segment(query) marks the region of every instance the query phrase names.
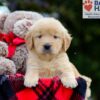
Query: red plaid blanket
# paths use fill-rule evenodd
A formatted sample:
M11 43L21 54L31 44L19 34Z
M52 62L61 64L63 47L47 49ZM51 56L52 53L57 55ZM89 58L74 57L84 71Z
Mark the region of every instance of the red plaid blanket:
M18 74L14 76L10 76L7 78L6 76L2 75L0 77L0 100L84 100L85 96L86 88L86 83L84 79L80 78L77 79L78 85L75 89L68 88L64 87L58 78L48 79L40 79L38 84L37 86L32 88L28 88L24 87L23 83L24 79L23 80L23 75Z
M28 88L26 88L22 91L21 91L18 93L17 94L18 99L21 100L29 100L27 99L32 100L70 100L71 95L72 97L73 90L71 88L67 88L67 89L63 86L59 80L53 79L43 79L39 80L39 85L38 83L37 87L33 87L32 89Z

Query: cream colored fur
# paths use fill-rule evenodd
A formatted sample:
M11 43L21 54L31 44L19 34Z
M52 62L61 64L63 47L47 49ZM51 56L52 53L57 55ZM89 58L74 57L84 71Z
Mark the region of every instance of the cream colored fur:
M53 18L43 18L38 21L32 26L27 34L26 38L26 42L29 52L28 60L27 63L27 67L25 77L24 85L28 87L37 86L35 85L39 83L38 82L39 78L46 77L51 77L58 76L61 80L64 86L74 88L78 85L76 80L75 78L83 76L77 71L77 70L74 65L70 62L68 57L66 53L66 52L70 45L72 39L66 28L57 20ZM43 46L47 43L51 45L51 52L47 53L43 51ZM91 82L89 80L87 77L82 77L87 81ZM87 78L87 80L85 79Z

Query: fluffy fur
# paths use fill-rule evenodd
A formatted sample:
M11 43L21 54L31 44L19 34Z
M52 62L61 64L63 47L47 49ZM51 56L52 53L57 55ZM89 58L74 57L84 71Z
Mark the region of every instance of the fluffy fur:
M11 13L7 16L7 17L4 23L4 27L3 28L4 32L9 33L7 32L12 32L13 30L14 24L18 21L23 19L27 19L33 21L35 21L43 17L42 16L42 15L36 12L28 11L15 11ZM12 19L13 19L13 20L12 21Z
M16 67L13 61L9 60L10 59L4 58L7 56L8 52L8 47L6 43L0 41L0 75L5 74L15 74L16 72Z
M4 22L4 25L3 29L5 33L13 32L14 34L20 38L24 39L25 36L30 26L34 24L35 22L43 17L42 15L36 12L28 11L15 11L11 13L6 17L6 18ZM17 72L24 73L25 73L26 63L28 51L27 50L25 42L24 44L18 45L13 56L10 58L13 62L14 61L15 64L17 68L16 67L17 71Z
M16 72L16 68L14 62L4 57L0 57L0 75L4 74L8 75L9 74L15 74Z
M8 47L6 43L0 41L0 56L7 56L8 52Z
M32 27L33 22L32 24L32 20L24 19L17 21L14 25L13 31L15 35L21 38L25 38L25 36L27 32L30 27L31 25Z
M90 91L89 86L90 88L91 79L85 76L82 76L77 70L74 65L70 62L67 54L66 53L66 52L70 45L72 39L66 28L57 20L53 18L43 18L35 23L30 29L26 36L26 42L28 49L29 53L27 63L27 67L25 77L24 85L28 87L37 86L35 85L39 83L38 82L39 78L46 77L50 77L59 76L64 86L73 88L77 86L77 82L76 82L75 78L80 77L84 78L86 81L88 86L87 89L86 99L89 95L87 94L89 93L88 90ZM49 44L51 47L49 52L48 50L48 52L44 50L44 46L45 44Z
M27 68L25 77L25 81L24 84L29 87L34 86L37 84L40 77L53 77L52 75L56 76L56 75L60 77L62 82L64 86L68 87L72 87L73 88L77 86L77 82L75 78L75 75L71 66L72 66L66 53L66 51L70 45L71 41L71 37L68 33L68 32L58 20L51 18L44 18L36 22L31 28L26 38L26 42L29 50L29 55L27 63ZM47 44L51 45L51 50L47 52L44 49L44 45L45 45ZM48 74L48 72L50 72L53 74ZM45 72L45 76L44 74Z
M9 14L1 13L0 14L0 30L1 34L3 31L4 23L8 15Z

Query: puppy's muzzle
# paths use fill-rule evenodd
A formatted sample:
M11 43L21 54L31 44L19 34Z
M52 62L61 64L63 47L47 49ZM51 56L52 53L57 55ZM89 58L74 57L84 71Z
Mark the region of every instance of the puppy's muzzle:
M46 53L50 53L51 51L51 45L47 43L48 44L46 44L42 47L44 47L44 50L42 50Z

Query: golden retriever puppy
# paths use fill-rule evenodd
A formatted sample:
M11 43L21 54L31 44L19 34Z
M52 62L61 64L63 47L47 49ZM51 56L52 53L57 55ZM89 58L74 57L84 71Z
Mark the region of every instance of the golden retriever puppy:
M53 18L42 18L33 25L30 29L27 35L26 36L26 42L29 53L27 63L27 67L25 76L24 85L28 87L36 86L38 83L39 78L44 78L46 77L50 78L56 76L58 76L61 80L64 86L74 88L78 85L76 79L74 78L82 76L80 74L75 67L69 60L68 56L66 52L70 45L72 39L66 28L57 20Z
M64 86L73 88L77 86L77 81L76 81L74 72L72 67L71 67L72 65L66 53L66 51L70 45L72 39L70 35L66 29L64 27L58 20L51 18L44 18L38 21L33 25L29 31L28 35L26 37L26 42L29 52L28 60L27 63L27 67L25 77L24 85L29 87L36 86L36 85L38 82L39 78L44 77L50 77L59 76L60 79Z

